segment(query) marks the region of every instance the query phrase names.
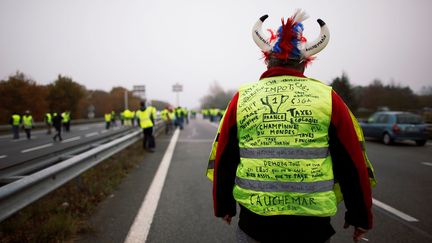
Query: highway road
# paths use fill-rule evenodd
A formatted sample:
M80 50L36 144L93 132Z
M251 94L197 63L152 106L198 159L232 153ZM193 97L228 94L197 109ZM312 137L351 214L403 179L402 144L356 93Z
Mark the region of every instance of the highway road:
M37 130L32 132L32 136L30 140L28 140L22 131L20 135L20 139L14 140L11 134L7 135L0 135L0 170L25 161L56 152L61 151L72 146L99 139L105 136L128 129L129 128L119 126L111 128L110 130L106 130L104 123L94 123L92 124L85 124L73 126L71 127L70 132L62 132L63 141L54 142L52 138L54 132L53 130L51 135L46 134L46 130Z
M76 242L132 242L136 238L141 243L143 238L147 238L147 242L235 242L236 217L231 225L227 225L213 216L211 192L211 183L205 176L208 156L213 138L217 129L217 125L201 119L191 120L190 124L172 135L162 135L157 138L157 153L148 153L139 167L126 179L112 196L101 204L90 222L95 231L91 233L80 235ZM432 199L432 143L421 148L409 143L387 146L375 141L367 141L368 154L376 170L378 185L373 191L374 204L373 208L374 218L374 229L368 233L362 242L432 242L432 207L430 207ZM338 213L331 221L337 233L332 239L332 243L350 242L351 230L343 230L344 207L342 203Z

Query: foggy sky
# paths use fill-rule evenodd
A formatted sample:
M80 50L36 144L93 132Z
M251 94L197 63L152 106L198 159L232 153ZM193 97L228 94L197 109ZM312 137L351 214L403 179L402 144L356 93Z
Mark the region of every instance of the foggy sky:
M375 79L380 79L386 84L392 82L410 87L417 92L423 86L432 86L430 58L432 54L432 16L429 12L432 7L432 1L426 0L403 1L399 0L360 1L332 0L300 1L282 0L278 1L232 0L207 1L203 0L162 0L154 1L132 0L0 0L0 79L5 79L19 70L43 85L55 80L58 74L66 75L89 89L100 89L108 91L115 86L122 86L129 89L134 85L146 85L148 98L164 100L176 104L175 95L172 91L172 85L178 82L184 86L184 91L180 95L180 104L191 108L199 106L199 99L209 92L209 85L216 81L226 89L237 89L241 84L256 81L265 69L261 54L251 37L251 29L256 20L265 13L270 16L264 24L264 28L278 29L281 17L289 18L296 8L303 8L311 17L304 22L305 28L304 35L311 41L320 33L316 18L322 18L329 27L331 35L329 44L305 72L306 76L318 79L326 83L346 72L353 85L367 85Z

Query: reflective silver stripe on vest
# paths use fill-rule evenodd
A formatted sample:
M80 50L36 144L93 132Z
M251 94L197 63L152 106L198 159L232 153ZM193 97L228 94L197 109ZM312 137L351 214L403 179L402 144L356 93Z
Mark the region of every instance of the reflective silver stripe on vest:
M297 148L275 147L267 147L263 148L240 148L240 157L247 158L275 158L298 159L307 159L324 158L328 156L329 152L328 147L312 148Z
M216 160L209 160L208 167L208 169L214 169L215 161Z
M288 192L309 193L324 192L333 190L334 180L330 180L314 182L291 182L269 181L263 181L253 180L236 177L235 184L242 188L256 191L267 192Z

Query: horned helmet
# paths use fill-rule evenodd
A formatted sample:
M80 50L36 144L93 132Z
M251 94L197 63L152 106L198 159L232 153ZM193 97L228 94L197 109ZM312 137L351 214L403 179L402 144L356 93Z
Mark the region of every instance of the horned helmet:
M266 61L271 57L285 60L286 59L293 59L298 60L301 62L309 62L314 59L314 56L325 48L329 41L330 35L329 30L325 22L319 18L317 21L320 26L320 35L314 41L308 42L303 35L304 26L302 22L308 18L308 15L303 11L299 9L285 22L283 18L281 19L282 24L276 32L269 30L270 34L270 37L265 36L262 30L263 23L268 17L268 15L264 15L260 17L253 27L252 32L252 36L254 41L263 53Z

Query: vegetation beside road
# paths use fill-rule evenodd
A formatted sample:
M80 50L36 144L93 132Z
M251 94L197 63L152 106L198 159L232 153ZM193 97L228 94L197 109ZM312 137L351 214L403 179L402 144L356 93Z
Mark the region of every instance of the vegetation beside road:
M124 150L116 154L62 187L51 193L0 223L0 238L2 243L23 242L63 242L71 241L78 233L94 231L87 223L88 219L95 211L98 204L111 195L125 177L144 160L144 152L141 147L141 141L138 141Z

